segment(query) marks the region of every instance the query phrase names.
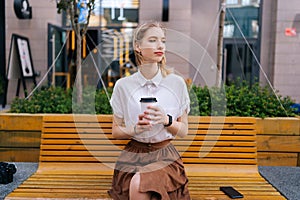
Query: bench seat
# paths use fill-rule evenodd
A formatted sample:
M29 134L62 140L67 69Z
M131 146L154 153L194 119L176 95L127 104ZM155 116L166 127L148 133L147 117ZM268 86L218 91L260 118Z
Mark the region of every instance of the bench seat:
M5 200L14 199L110 199L107 192L111 185L114 164L128 140L117 140L111 137L112 115L44 115L43 122L39 166L37 172L6 197ZM258 173L257 163L255 118L245 117L203 117L189 116L189 135L184 138L176 138L173 143L181 154L189 179L189 188L192 199L207 200L230 200L225 194L219 190L219 186L232 186L244 195L243 199L260 200L279 200L286 199Z

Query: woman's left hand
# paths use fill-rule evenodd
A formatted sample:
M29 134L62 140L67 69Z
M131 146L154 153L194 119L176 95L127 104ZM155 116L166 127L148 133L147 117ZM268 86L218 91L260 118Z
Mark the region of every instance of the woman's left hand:
M146 120L151 120L153 125L158 124L167 124L167 120L168 120L167 116L163 108L159 106L148 106L146 111L143 113L145 114L144 118L148 119Z

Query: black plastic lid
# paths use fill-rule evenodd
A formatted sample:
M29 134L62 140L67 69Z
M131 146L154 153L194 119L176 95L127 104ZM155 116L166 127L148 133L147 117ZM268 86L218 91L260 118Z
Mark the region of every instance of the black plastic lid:
M140 102L146 103L157 102L157 101L155 97L149 97L145 98L142 98L141 97Z

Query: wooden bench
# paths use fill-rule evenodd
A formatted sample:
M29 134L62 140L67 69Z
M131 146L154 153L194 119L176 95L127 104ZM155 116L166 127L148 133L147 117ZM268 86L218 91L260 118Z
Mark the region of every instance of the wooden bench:
M84 199L110 199L106 191L110 188L114 164L127 140L116 140L111 137L112 115L48 115L43 117L43 124L38 171L5 198L8 199ZM193 199L217 200L230 198L218 190L220 186L232 186L238 190L244 195L244 199L263 200L275 200L285 199L280 193L259 174L257 162L255 118L227 117L197 117L189 116L189 135L184 138L178 138L172 142L181 153L189 179L189 189Z

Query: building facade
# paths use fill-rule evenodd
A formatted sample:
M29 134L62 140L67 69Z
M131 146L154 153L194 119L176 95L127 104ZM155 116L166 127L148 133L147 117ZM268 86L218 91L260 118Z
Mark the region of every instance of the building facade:
M299 33L300 29L300 4L298 0L291 0L287 3L283 0L227 0L227 7L224 36L224 44L223 77L226 83L232 78L240 77L249 81L253 81L257 78L263 85L270 84L284 96L288 95L300 103L300 93L297 86L300 85L300 59L299 55L300 51ZM220 0L189 0L185 1L177 0L141 0L133 2L138 2L138 23L151 20L160 21L167 27L168 41L167 61L169 66L173 67L175 71L186 79L191 79L194 84L209 85L214 85L216 81L216 65L218 57L217 49L218 43L218 33L220 9ZM41 81L49 68L49 54L51 50L49 43L51 39L49 35L49 24L59 27L63 27L64 22L62 15L57 14L55 1L29 0L32 11L32 19L19 20L15 15L13 1L5 1L5 25L6 37L5 42L6 72L9 58L12 33L23 35L29 39L34 68L38 73L37 82ZM11 102L16 93L16 80L9 80L7 100ZM239 28L250 31L241 35L234 35ZM28 79L28 88L34 87ZM161 17L166 14L166 9L168 16L167 20ZM48 84L49 79L45 79L42 84ZM122 15L119 7L117 15ZM95 26L94 30L103 28ZM240 27L235 25L236 20ZM238 20L243 20L244 25ZM113 5L117 8L117 4Z

